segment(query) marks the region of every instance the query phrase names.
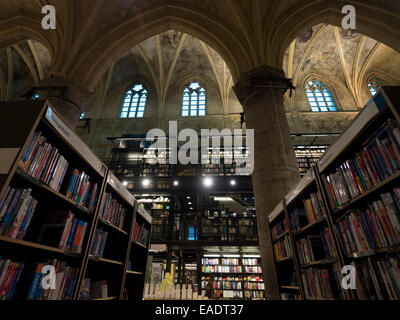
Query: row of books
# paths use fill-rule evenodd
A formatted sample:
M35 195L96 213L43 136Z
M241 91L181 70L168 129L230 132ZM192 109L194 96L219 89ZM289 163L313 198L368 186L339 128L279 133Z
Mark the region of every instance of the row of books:
M357 295L360 300L400 300L400 257L398 254L397 256L378 259L369 258L358 261L353 261L352 266L356 268L356 275L357 279L356 284L356 289Z
M96 229L90 251L90 255L91 255L98 258L102 258L103 256L106 240L107 240L108 232L101 229Z
M244 285L244 289L253 290L264 290L265 288L264 283L256 283L246 282Z
M328 299L333 299L334 297L330 280L328 269L310 268L301 271L302 280L304 285L306 296L307 298Z
M297 231L309 224L309 223L305 209L305 208L300 207L296 207L290 212L289 213L289 218L292 228L293 231Z
M241 290L242 288L242 282L222 281L223 282L218 281L214 281L213 286L214 289L228 289ZM203 281L202 284L202 288L205 289L206 289L207 281Z
M226 300L231 299L243 299L243 293L242 291L238 291L232 290L233 291L225 290L216 290L215 293L215 298L220 299Z
M202 266L202 272L205 273L240 273L244 272L242 268L242 266L226 266L218 265L216 266Z
M305 238L299 239L296 243L297 250L299 257L300 263L304 265L307 264L334 256L335 254L333 247L333 240L330 232L328 228L327 228L318 235L310 235Z
M139 225L139 224L136 220L134 231L132 236L132 240L140 243L147 246L149 235L149 228L146 224L145 222L144 222Z
M23 239L28 229L33 217L38 201L31 196L32 189L14 189L9 186L0 201L0 235L5 235L12 238Z
M54 260L50 263L38 263L35 272L28 296L28 300L71 300L78 280L79 269L68 266L66 262ZM48 268L46 274L46 267L51 265L55 270L55 278L51 277L52 273ZM47 287L42 284L46 283Z
M94 210L97 202L98 192L99 192L97 183L92 184L89 180L90 178L88 174L83 171L79 171L78 169L74 169L71 176L66 193L67 197L77 202L77 203L90 210Z
M59 152L57 148L46 142L46 138L39 131L34 133L24 153L21 158L19 165L22 170L38 180L43 182L48 185L54 190L59 191L68 168L68 162Z
M0 258L0 300L11 300L13 296L16 289L17 284L21 276L25 263L23 262L18 262L7 259L8 260Z
M259 263L258 259L254 258L242 258L242 264L245 265L250 265L255 266L259 265Z
M276 260L279 261L285 258L288 258L293 256L293 254L289 237L285 236L284 239L278 241L273 244L274 252Z
M67 218L64 229L58 248L74 252L79 253L81 252L83 243L87 229L88 223L80 219L75 218L75 215L70 211Z
M126 214L126 210L121 203L114 199L113 198L111 193L106 193L103 198L102 201L100 208L100 217L104 218L107 221L116 226L120 228L123 228L125 216Z
M398 197L400 188L396 188L391 192L379 195L381 199L368 204L366 208L355 211L351 211L345 214L335 225L335 230L338 236L342 248L345 256L356 252L360 252L383 248L399 244L400 242L400 202Z
M314 223L320 219L324 216L325 216L325 211L322 205L322 199L319 192L315 192L317 193L311 193L310 195L310 199L304 199L303 202L306 212L308 220L308 224Z
M243 271L246 273L262 273L262 268L258 266L243 266Z
M275 239L281 235L288 231L288 227L286 219L285 219L276 223L271 229L272 238Z
M84 278L79 297L79 300L88 300L97 299L108 298L108 281L106 280L101 280L93 281L89 278Z
M363 193L373 188L378 184L396 173L400 166L400 131L399 126L393 119L389 119L367 140L362 144L362 148L352 158L347 160L335 170L335 172L329 175L323 176L323 180L328 196L330 204L333 209L337 208Z
M262 291L245 291L245 298L255 300L260 300L264 299L264 292Z

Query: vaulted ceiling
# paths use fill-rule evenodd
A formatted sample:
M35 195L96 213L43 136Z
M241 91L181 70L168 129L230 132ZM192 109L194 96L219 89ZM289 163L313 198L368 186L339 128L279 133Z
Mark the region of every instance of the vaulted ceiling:
M218 86L223 109L228 114L228 106L229 99L232 94L232 89L233 83L232 76L226 64L220 55L208 45L201 41L189 35L178 31L171 30L152 37L136 45L129 50L116 62L112 66L101 80L99 84L96 88L96 94L98 98L98 106L102 106L110 89L121 84L126 87L130 82L145 79L154 85L158 99L158 104L161 112L165 104L169 88L175 84L179 85L186 81L195 79L201 81L203 79L214 81Z
M377 41L361 34L329 25L321 24L308 29L292 42L284 56L283 68L287 77L293 79L293 83L299 90L304 91L304 83L311 77L316 77L323 81L333 90L337 90L340 94L342 105L339 109L355 111L362 108L370 97L367 85L371 76L375 76L383 80L389 85L400 85L400 53ZM290 105L289 109L297 109L301 111L310 110L306 101L304 92L303 95L295 94L291 96L287 95L287 101ZM343 89L350 98L344 101Z
M57 12L57 30L42 30L41 25L41 9L44 4L42 0L2 0L0 4L0 49L31 39L41 42L48 50L52 58L52 65L50 74L68 79L92 92L102 77L122 55L139 43L155 35L172 29L187 33L199 39L216 50L223 57L231 72L235 83L242 73L263 64L277 67L281 67L285 51L290 44L300 33L317 24L324 23L340 26L343 16L340 10L344 4L354 4L357 8L357 32L372 37L400 51L399 24L400 26L400 2L391 0L351 0L347 1L335 0L203 0L153 0L149 1L105 0L50 0L45 3L55 5Z
M13 45L5 49L0 51L0 101L6 101L12 99L17 99L22 95L26 94L30 88L38 85L40 80L42 80L48 76L51 66L51 57L49 52L41 43L34 40L28 40Z

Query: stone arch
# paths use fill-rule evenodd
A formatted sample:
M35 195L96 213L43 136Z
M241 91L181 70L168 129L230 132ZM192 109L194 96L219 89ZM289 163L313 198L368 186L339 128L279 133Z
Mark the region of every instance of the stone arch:
M95 43L87 45L82 51L83 53L72 67L68 76L73 79L80 81L92 92L98 80L106 71L110 65L131 48L143 41L155 35L172 29L181 31L197 38L213 47L225 61L234 79L237 80L243 70L251 69L251 59L248 52L240 40L228 26L214 17L201 11L182 4L165 4L156 8L136 13L134 17L119 25L97 39Z
M58 33L52 31L50 32L44 33L41 27L40 23L41 19L24 16L17 16L1 21L0 24L0 50L23 41L30 40L35 40L39 42L46 47L49 52L51 56L52 62L56 54L57 37Z

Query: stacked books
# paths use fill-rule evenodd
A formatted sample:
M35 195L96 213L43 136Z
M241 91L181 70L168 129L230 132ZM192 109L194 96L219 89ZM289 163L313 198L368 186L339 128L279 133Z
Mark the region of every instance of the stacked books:
M285 258L293 257L292 256L292 251L291 244L289 238L290 237L285 236L285 238L274 243L274 251L276 260L279 261Z
M332 238L328 229L327 228L318 235L310 235L303 239L299 239L296 243L296 245L299 256L300 263L304 265L334 256L332 244Z
M360 252L383 248L400 244L400 215L399 188L395 188L392 192L381 194L380 200L368 204L366 209L349 212L341 218L335 226L335 230L337 234L345 256L356 252Z
M103 198L100 209L100 217L101 217L112 224L120 228L124 227L123 226L126 212L126 210L117 200L112 198L112 194L110 193L106 193Z
M328 299L334 299L331 283L330 282L329 273L327 269L309 268L302 271L302 278L304 285L306 296L307 298Z
M311 193L310 195L311 199L305 199L303 200L304 206L305 207L308 220L308 224L310 224L315 222L319 220L324 216L325 216L325 212L322 205L322 199L319 193L319 192L315 193Z
M68 215L62 236L61 240L58 247L65 250L71 251L76 253L80 253L82 249L82 246L88 224L85 221L75 218L73 213L70 211Z
M400 257L398 255L393 257L387 257L384 259L376 259L369 258L358 261L352 262L352 264L356 269L356 274L357 278L356 285L356 289L357 295L360 300L400 300Z
M135 225L134 231L132 236L132 240L140 243L144 245L147 245L149 234L149 229L144 222L143 222L140 226L138 222L136 222Z
M34 273L33 279L28 296L28 300L71 300L73 296L74 290L77 283L79 270L78 268L69 267L66 262L54 260L52 262L46 263L41 263L37 264ZM55 269L55 278L51 278L52 273L42 273L44 267L50 265ZM48 288L43 287L43 283L49 284ZM55 280L55 284L51 282Z
M89 181L89 176L84 171L80 171L77 169L72 170L72 175L69 182L66 194L67 197L75 201L80 205L90 210L94 210L97 201L98 191L98 187L97 183L93 184Z
M98 258L102 258L106 241L107 240L108 232L104 231L101 229L96 229L95 233L90 252L90 256L91 255Z
M309 224L308 217L307 219L307 214L304 208L295 208L294 210L289 213L289 216L290 222L292 226L293 231L297 231Z
M352 199L373 188L381 182L395 174L400 167L400 131L399 126L394 120L389 119L366 141L362 145L362 149L336 169L335 172L329 175L323 176L323 182L328 195L330 206L335 209L343 205Z
M280 221L274 225L271 229L272 238L275 239L281 235L288 231L288 228L286 220L287 219Z
M3 259L0 256L0 300L12 300L17 285L22 273L25 263L23 262L17 262L7 259Z
M43 182L48 185L54 190L59 191L68 167L68 163L64 157L59 152L57 148L46 142L46 139L41 132L35 132L32 137L24 153L21 158L19 165L22 170L38 180Z
M0 235L5 235L12 238L20 239L24 238L31 221L37 205L37 201L31 195L32 189L16 189L8 187L4 195L0 201Z

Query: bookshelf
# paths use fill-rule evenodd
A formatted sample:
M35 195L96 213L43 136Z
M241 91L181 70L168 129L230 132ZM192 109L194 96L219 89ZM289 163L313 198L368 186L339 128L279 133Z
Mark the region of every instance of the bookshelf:
M68 126L62 120L47 101L1 103L2 111L0 135L8 138L2 141L0 170L0 221L1 233L0 237L1 291L2 299L17 300L78 300L83 288L83 295L89 298L89 294L94 293L91 298L96 299L109 300L122 297L127 252L131 231L131 222L136 219L135 205L136 201L128 191ZM43 267L54 270L55 289L45 289L41 285ZM91 252L98 239L97 253ZM147 259L147 254L136 258ZM91 284L83 279L94 279ZM102 238L107 232L107 239ZM97 230L101 230L102 234L98 234ZM106 196L113 195L112 199Z
M228 300L264 300L264 287L261 264L261 260L259 256L245 255L204 255L202 259L202 267L201 265L202 275L201 280L202 290L206 290L207 283L213 276L213 281L214 295L215 299Z
M291 290L297 290L300 296L308 300L334 300L338 299L355 300L400 300L400 295L396 290L400 285L398 276L400 231L399 227L400 217L399 185L400 135L399 115L400 97L397 87L385 87L368 103L349 127L330 148L318 163L310 170L271 213L269 217L272 241L276 242L285 237L291 238L293 263L288 268L280 259L275 259L277 276L282 298L298 298L287 294ZM342 268L346 265L352 265L356 271L356 290L345 290L341 288ZM287 285L288 277L287 268L295 273L298 286L294 289ZM314 215L321 210L321 215Z

